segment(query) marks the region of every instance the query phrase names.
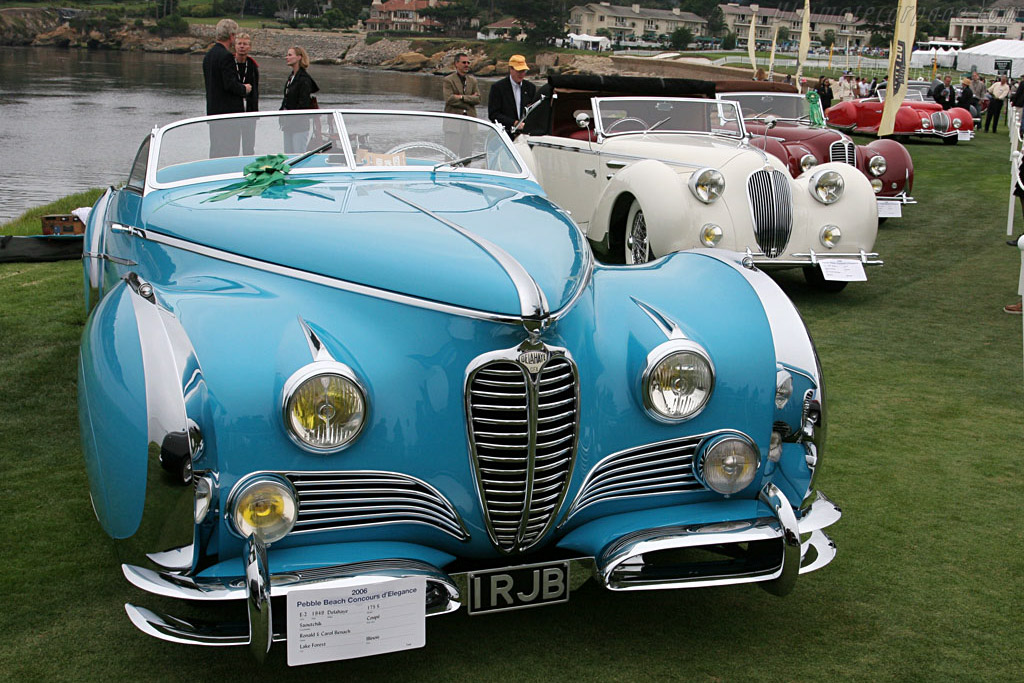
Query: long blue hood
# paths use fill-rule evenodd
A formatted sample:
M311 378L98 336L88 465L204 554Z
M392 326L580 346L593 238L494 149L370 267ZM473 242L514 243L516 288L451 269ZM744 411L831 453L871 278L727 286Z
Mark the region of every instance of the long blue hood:
M417 177L332 178L304 188L292 190L287 198L240 197L210 201L228 182L209 183L149 193L143 202L143 228L223 251L364 285L463 307L510 316L521 314L520 298L506 267L472 237L476 236L501 248L521 265L538 286L552 311L562 308L584 284L591 261L584 234L547 199L535 195L540 189L530 181L502 184L457 180L439 184L427 175ZM462 227L471 237L446 223Z

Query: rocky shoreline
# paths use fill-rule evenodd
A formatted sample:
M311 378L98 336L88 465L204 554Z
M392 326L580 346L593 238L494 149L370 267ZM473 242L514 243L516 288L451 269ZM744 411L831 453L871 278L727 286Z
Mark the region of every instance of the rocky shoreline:
M202 24L190 24L188 35L162 38L153 34L145 27L121 26L107 30L79 30L54 10L9 8L0 10L0 45L37 46L73 48L128 50L185 54L206 52L213 40L214 26ZM454 48L426 54L413 48L412 40L384 39L367 42L365 33L334 31L285 29L246 29L252 37L254 56L280 56L292 45L302 45L315 63L349 65L409 72L445 73L450 72L453 54L466 48ZM649 75L653 73L637 65L616 64L614 58L596 55L576 55L551 52L539 54L531 66L535 72ZM472 58L471 72L482 77L502 75L507 71L507 62L495 59L479 48L470 50Z

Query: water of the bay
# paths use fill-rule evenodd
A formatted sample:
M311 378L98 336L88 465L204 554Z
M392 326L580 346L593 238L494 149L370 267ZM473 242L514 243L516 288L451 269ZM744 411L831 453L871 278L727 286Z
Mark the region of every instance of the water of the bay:
M0 47L0 223L11 220L27 209L82 190L124 182L138 145L153 127L205 113L201 56L96 50ZM437 76L314 64L309 71L322 89L318 96L321 107L423 110L441 110L441 78ZM278 110L288 70L282 58L256 55L261 75L261 110ZM481 82L484 99L490 83Z

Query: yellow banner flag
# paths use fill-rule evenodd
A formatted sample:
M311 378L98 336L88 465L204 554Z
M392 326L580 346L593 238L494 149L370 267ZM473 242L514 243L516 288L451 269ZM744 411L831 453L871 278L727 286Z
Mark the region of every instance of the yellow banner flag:
M768 72L768 79L769 81L773 80L774 64L777 42L778 32L776 28L773 32L769 61Z
M893 134L896 114L903 102L906 92L906 86L909 76L910 58L916 33L917 0L900 0L897 11L893 41L891 45L884 107L878 133L879 137Z
M801 82L803 67L808 55L810 44L810 0L805 0L802 21L801 32L798 50L798 62L795 81L798 88L801 88Z
M750 24L748 34L748 54L756 77L757 68L756 57L756 27L757 13L755 9L751 15Z

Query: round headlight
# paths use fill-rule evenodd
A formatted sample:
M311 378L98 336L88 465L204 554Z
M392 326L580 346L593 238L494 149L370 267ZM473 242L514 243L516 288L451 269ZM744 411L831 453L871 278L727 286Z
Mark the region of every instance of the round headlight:
M883 184L881 180L877 178L873 178L870 182L872 188L875 193L879 193L883 188Z
M339 451L353 442L362 430L366 415L366 405L365 394L347 367L337 363L317 362L293 375L284 386L284 420L289 434L296 443L305 449L317 453L331 453Z
M708 247L715 247L720 241L723 235L723 231L721 227L717 225L708 223L702 226L700 234L701 242Z
M725 185L725 179L722 173L715 169L709 168L705 168L692 175L689 182L689 186L691 191L701 202L710 204L716 200L724 193Z
M643 390L645 407L657 419L670 422L679 422L692 418L702 410L711 396L714 382L714 370L709 357L695 344L670 343L655 350L648 358L648 365L643 376Z
M820 203L829 204L836 202L842 196L845 184L843 178L837 171L829 170L824 170L812 176L809 185L812 194Z
M296 520L298 507L296 494L293 486L285 479L274 476L260 476L238 484L229 497L228 507L235 532L244 537L256 535L266 543L272 543L282 538L290 532Z
M753 480L759 468L760 460L756 447L749 440L738 435L724 435L713 438L704 448L698 460L698 475L705 485L720 494L729 495L745 489Z
M875 176L881 176L887 171L887 163L885 158L879 154L871 158L868 164L871 174Z
M931 125L930 120L926 118L922 118L921 121L922 128L929 128Z
M829 249L831 249L838 245L841 239L842 234L840 228L834 225L826 225L821 229L820 236L820 241L822 245Z
M952 122L953 127L957 129L961 128L963 122L959 119L954 119Z
M805 172L814 167L818 164L817 158L812 154L807 154L800 158L800 165L801 169Z

